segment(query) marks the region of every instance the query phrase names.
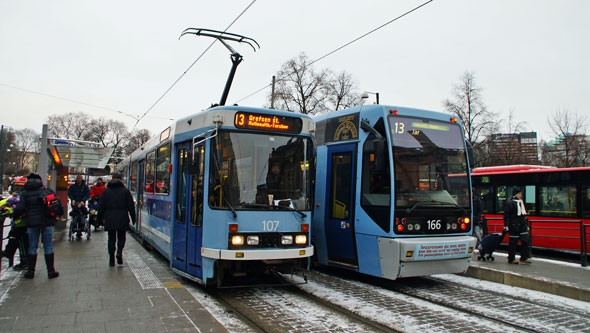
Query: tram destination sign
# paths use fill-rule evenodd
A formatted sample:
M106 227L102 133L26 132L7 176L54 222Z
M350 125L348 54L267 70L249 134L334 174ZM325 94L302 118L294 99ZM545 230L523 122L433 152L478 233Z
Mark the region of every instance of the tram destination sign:
M296 117L280 116L268 114L244 112L239 112L235 113L234 123L235 127L243 129L250 129L278 132L295 133L300 133L302 129L302 120Z

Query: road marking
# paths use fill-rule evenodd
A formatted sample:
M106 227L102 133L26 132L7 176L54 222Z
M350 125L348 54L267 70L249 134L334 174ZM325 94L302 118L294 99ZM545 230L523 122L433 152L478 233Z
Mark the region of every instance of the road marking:
M163 285L166 288L170 288L168 289L175 288L184 288L184 287L180 282L176 281L171 281L173 282L164 282Z

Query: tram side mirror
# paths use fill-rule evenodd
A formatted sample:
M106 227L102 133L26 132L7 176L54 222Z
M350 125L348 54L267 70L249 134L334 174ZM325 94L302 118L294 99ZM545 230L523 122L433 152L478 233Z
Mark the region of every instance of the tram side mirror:
M467 156L469 165L471 169L473 169L475 164L474 157L474 151L472 146L469 141L466 140L465 142L467 150Z
M374 172L377 174L382 174L388 171L387 168L387 163L388 155L386 149L386 142L383 138L373 139L374 162Z

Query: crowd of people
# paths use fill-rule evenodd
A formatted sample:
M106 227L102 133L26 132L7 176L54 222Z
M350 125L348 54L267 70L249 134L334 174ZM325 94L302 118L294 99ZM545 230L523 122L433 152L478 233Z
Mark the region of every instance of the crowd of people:
M39 243L40 239L42 241L48 279L58 278L59 273L55 268L55 254L53 246L53 235L58 218L63 215L63 207L54 191L45 186L40 175L32 173L28 176L22 193L11 192L9 197L0 199L0 223L4 224L7 217L11 218L12 222L6 246L0 256L7 258L11 267L18 270L27 269L23 276L28 279L34 279ZM121 175L113 174L111 181L107 184L99 177L91 189L86 185L82 175L78 175L74 184L69 187L67 192L71 208L72 223L79 223L87 217L89 211L86 205L95 203L97 211L97 220L104 222L104 229L108 234L108 244L107 248L110 267L115 265L115 258L119 265L123 265L123 250L126 240L125 233L131 221L135 225L136 218L134 202L130 192L121 181ZM14 258L18 249L20 249L20 263L14 266Z

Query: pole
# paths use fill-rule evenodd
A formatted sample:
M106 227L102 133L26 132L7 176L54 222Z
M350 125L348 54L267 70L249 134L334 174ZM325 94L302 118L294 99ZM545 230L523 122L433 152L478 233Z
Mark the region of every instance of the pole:
M379 94L377 91L376 96L376 104L380 104L379 99Z
M43 123L42 130L42 135L40 144L39 161L37 172L42 178L45 183L47 181L48 159L47 141L48 135L48 125Z
M270 108L273 109L274 109L275 90L276 77L274 76L272 76L272 81L271 98L271 103Z
M4 188L3 189L4 179L4 150L3 146L4 140L4 127L5 126L1 125L0 130L0 194L3 192Z

